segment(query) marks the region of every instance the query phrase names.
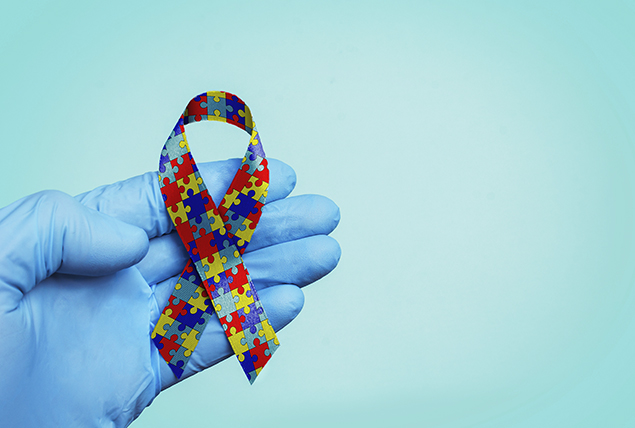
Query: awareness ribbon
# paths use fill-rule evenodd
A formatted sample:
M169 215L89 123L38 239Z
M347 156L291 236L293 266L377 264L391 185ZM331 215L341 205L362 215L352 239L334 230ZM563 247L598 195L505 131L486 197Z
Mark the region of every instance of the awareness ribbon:
M268 163L249 108L239 97L226 92L214 91L201 94L190 101L164 146L160 157L159 178L161 191L168 213L190 257L151 335L153 342L177 378L181 377L188 362L215 310L231 346L250 382L254 382L257 376L280 344L270 324L241 256L245 251L261 215L261 209L265 202L269 180ZM190 152L184 129L185 125L202 120L210 120L229 123L246 131L251 136L248 148L240 166L219 207L215 206Z

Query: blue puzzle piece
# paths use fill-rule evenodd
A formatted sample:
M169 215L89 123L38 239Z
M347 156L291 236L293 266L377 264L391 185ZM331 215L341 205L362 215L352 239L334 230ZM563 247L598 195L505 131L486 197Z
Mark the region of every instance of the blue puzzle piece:
M240 363L245 373L255 372L254 362L257 360L257 357L252 356L249 351L247 351L242 354L244 358Z
M230 287L227 276L226 276L225 272L222 272L217 275L220 281L216 282L214 277L209 279L209 283L215 287L215 289L212 293L212 298L215 299L221 294L229 293L231 292Z
M257 324L261 323L261 319L260 314L265 312L262 308L263 307L257 308L253 302L248 305L249 313L245 313L245 308L239 308L237 311L239 315L239 319L242 315L244 317L244 321L241 321L242 328L246 331Z
M180 323L190 327L193 329L197 329L201 326L205 324L208 319L209 319L211 315L189 304L186 304L183 309L179 314L175 320L180 322Z
M249 144L248 152L250 152L254 155L256 155L262 158L266 158L265 153L263 148L261 142L259 134L257 134L254 139L258 141L258 144L252 145L254 144Z
M192 194L192 190L189 188L188 193L189 197L183 200L184 207L190 206L191 210L187 215L189 219L195 218L204 214L207 218L204 202L200 193Z
M221 234L219 229L212 231L214 238L214 240L216 244L216 246L219 251L226 248L231 245L232 245L232 242L227 234L228 233L222 234Z
M255 208L257 201L251 197L242 193L238 193L235 201L231 206L231 211L236 214L245 218L252 214ZM248 192L255 196L255 191L251 190ZM226 215L229 215L230 210L228 210ZM233 227L231 231L234 231ZM238 204L235 203L238 201Z
M245 124L245 117L239 114L239 109L244 111L245 105L239 101L238 101L236 96L232 96L231 98L226 98L227 119L234 121L243 125Z

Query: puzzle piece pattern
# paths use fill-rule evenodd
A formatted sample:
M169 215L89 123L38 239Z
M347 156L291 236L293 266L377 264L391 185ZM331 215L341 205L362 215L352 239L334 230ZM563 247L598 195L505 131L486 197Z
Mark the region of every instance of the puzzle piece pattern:
M215 91L202 94L191 100L164 146L161 154L159 170L160 187L167 210L178 233L188 252L190 257L152 333L152 340L175 375L180 378L209 320L215 311L222 324L229 342L250 382L254 381L279 344L241 257L250 241L261 215L261 209L266 200L269 177L268 163L250 111L241 99L227 92ZM184 129L185 125L204 120L211 120L229 123L246 131L251 136L248 148L240 166L220 205L216 207L209 194L189 149Z

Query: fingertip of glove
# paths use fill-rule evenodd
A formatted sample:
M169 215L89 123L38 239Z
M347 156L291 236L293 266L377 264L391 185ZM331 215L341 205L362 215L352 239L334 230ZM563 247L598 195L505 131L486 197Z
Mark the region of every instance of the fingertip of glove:
M326 233L330 233L337 227L339 223L341 218L341 214L339 206L332 200L324 196L319 195L315 195L315 197L320 199L322 207L323 216L328 224Z
M297 176L295 170L287 164L277 159L269 158L268 161L271 174L271 188L275 190L277 195L273 199L285 197L291 193L295 187L297 182Z
M280 330L296 318L303 308L305 299L304 294L300 288L291 284L282 284L262 290L259 294L262 296L266 311L271 324L275 330Z
M138 227L121 222L122 234L125 242L128 247L129 252L129 258L131 262L130 266L137 264L145 257L149 250L149 241L147 233L142 229Z
M282 177L284 188L287 193L291 193L294 189L297 183L297 176L295 170L287 164L281 162L282 166Z
M326 196L313 194L300 196L299 198L305 198L307 205L306 210L312 214L307 220L310 222L310 227L313 232L317 234L329 234L338 226L341 216L339 207L336 203Z
M291 320L295 319L302 309L305 301L305 297L303 291L298 287L294 285L288 285L288 290L286 296L286 307L287 313L291 315Z
M337 240L329 236L323 235L319 235L314 238L316 242L313 248L314 254L312 259L321 264L321 273L324 275L333 270L339 263L342 253L341 248Z

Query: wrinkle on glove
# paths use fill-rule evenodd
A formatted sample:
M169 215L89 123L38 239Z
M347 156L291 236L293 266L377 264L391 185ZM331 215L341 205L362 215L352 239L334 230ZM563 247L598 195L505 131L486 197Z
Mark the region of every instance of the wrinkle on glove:
M3 427L59 427L126 426L154 399L159 387L152 365L148 333L151 313L149 309L154 302L151 290L136 268L128 268L145 256L148 248L147 236L142 230L83 206L73 198L60 192L46 191L24 198L0 210L0 233L4 244L0 249L0 359L3 363L0 369L0 420ZM54 273L58 270L72 274ZM121 355L115 360L113 354Z

